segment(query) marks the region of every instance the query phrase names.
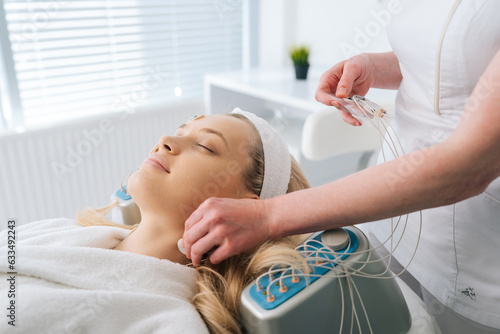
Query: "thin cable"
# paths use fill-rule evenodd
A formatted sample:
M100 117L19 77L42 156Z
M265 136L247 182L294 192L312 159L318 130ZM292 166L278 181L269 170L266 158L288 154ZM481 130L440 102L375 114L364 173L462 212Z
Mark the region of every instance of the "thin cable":
M393 155L393 156L397 156L397 155L392 149L392 148L390 144L385 137L381 132L379 127L374 124L372 120L367 114L366 110L362 107L361 106L356 99L353 99L353 100L358 107L363 113L368 120L372 123L379 133L380 136L383 137L384 141L386 141L387 144Z
M354 281L350 276L349 278L352 282L352 284L357 295L359 302L360 300L361 307L365 316L366 321L371 334L373 334L373 332L369 318L367 312L360 294ZM360 331L361 333L361 330Z
M341 295L342 309L339 333L343 331L344 323L346 302L344 296L342 279L346 279L352 306L351 319L351 334L354 328L354 318L361 333L360 319L355 305L354 290L360 303L371 333L373 333L366 308L353 277L360 277L376 279L391 279L399 276L406 271L413 260L420 243L422 227L422 212L420 211L419 231L414 251L407 265L398 274L387 275L393 254L401 244L406 232L409 216L405 215L404 223L401 227L401 221L403 216L399 216L396 225L391 217L391 231L389 237L380 245L358 252L348 253L352 241L349 237L349 245L341 252L335 252L322 242L314 239L307 240L295 248L307 261L309 270L308 274L296 268L291 267L283 268L276 268L278 264L272 266L267 273L260 275L257 279L257 286L263 288L260 284L260 280L267 275L269 278L266 290L268 297L275 298L271 293L271 287L278 283L281 289L284 284L284 280L291 277L292 279L300 277L307 280L312 277L338 279ZM386 122L382 119L384 115L371 108L367 102L360 103L354 98L355 103L365 116L375 127L379 134L382 155L385 162L384 142L395 158L405 154L403 146L391 122ZM364 268L370 264L386 260L389 262L384 271L376 274L363 272ZM379 259L372 259L372 252L390 242L390 249L389 254ZM353 260L352 255L360 255L367 253L365 260ZM322 274L311 273L314 268L320 268L328 270ZM395 241L395 232L402 228L400 236ZM348 266L355 264L362 264L359 268L355 269ZM393 133L397 140L391 137ZM383 133L381 128L385 129Z
M349 291L352 307L352 314L356 320L357 326L358 324L358 329L360 333L362 332L359 320L354 302L354 297L351 284L351 280L349 276L347 276L347 281L349 289ZM352 334L353 327L352 316L351 319L351 334Z
M344 293L341 279L338 279L339 287L340 285L341 301L341 306L342 310L341 311L341 317L339 333L342 333L345 314L344 310L345 308Z

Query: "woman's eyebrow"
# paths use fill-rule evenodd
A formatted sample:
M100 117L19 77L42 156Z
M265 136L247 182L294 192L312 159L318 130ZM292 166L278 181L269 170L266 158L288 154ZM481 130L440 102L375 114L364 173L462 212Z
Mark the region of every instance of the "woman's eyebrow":
M211 128L203 128L199 130L199 131L207 133L214 134L220 137L224 142L224 143L229 151L229 146L227 141L223 134L221 132ZM181 129L187 126L187 123L184 123L177 128L180 129Z
M217 135L218 136L224 141L224 143L229 150L229 146L228 143L226 139L221 132L218 131L214 129L208 128L203 128L199 130L202 132L204 132Z

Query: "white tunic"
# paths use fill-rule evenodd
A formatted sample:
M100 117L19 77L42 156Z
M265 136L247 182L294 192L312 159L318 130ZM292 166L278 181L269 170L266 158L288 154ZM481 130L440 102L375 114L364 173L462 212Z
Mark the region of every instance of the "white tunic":
M388 30L389 39L399 61L403 78L396 100L396 130L406 153L420 149L443 141L452 134L465 107L467 100L483 72L500 46L500 0L464 0L459 3L454 14L450 16L453 8L458 2L454 0L408 0L401 2L402 11L394 16ZM408 269L423 286L444 304L463 316L487 326L500 328L500 179L496 179L482 194L452 205L423 211L422 233L417 253ZM395 252L396 259L405 266L410 260L416 247L420 217L418 213L412 213L402 242ZM382 241L387 238L390 225L383 223L373 223L368 228ZM449 25L445 32L440 60L439 80L436 88L436 56L442 32L449 18ZM434 107L437 89L439 94L439 116Z

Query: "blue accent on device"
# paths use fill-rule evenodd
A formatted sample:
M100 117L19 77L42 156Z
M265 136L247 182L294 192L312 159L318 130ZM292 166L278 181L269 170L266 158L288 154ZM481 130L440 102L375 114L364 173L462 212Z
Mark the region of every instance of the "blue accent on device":
M126 190L126 186L123 186L123 190L121 186L115 193L115 194L119 199L124 200L130 200L132 198L131 196L127 194Z
M304 289L307 285L306 279L302 273L298 273L296 276L300 278L300 282L294 283L292 281L292 277L283 278L283 284L287 287L287 291L283 292L279 291L280 286L279 281L276 281L270 289L271 293L275 298L272 302L267 301L267 290L270 280L268 275L260 279L259 282L265 288L258 292L256 283L253 284L249 292L251 298L261 307L266 310L274 309ZM350 238L350 244L345 248L331 253L336 253L341 260L345 259L357 249L359 242L356 234L346 229L347 232ZM312 270L311 275L323 275L330 271L338 263L332 262L325 262L324 267L311 266ZM319 256L333 260L337 259L332 254L324 253L320 253ZM310 245L314 245L313 241L321 242L321 234L316 235L318 236L308 240ZM308 276L309 285L313 283L321 277ZM273 276L272 280L277 279L281 276L281 272ZM321 247L319 243L316 246ZM291 277L291 269L289 272Z

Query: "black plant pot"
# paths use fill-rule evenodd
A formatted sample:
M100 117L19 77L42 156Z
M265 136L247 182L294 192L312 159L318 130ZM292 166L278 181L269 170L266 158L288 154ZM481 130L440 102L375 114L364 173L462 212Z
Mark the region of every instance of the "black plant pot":
M309 67L309 65L295 64L294 65L295 69L296 79L300 80L304 80L307 79L307 75Z

